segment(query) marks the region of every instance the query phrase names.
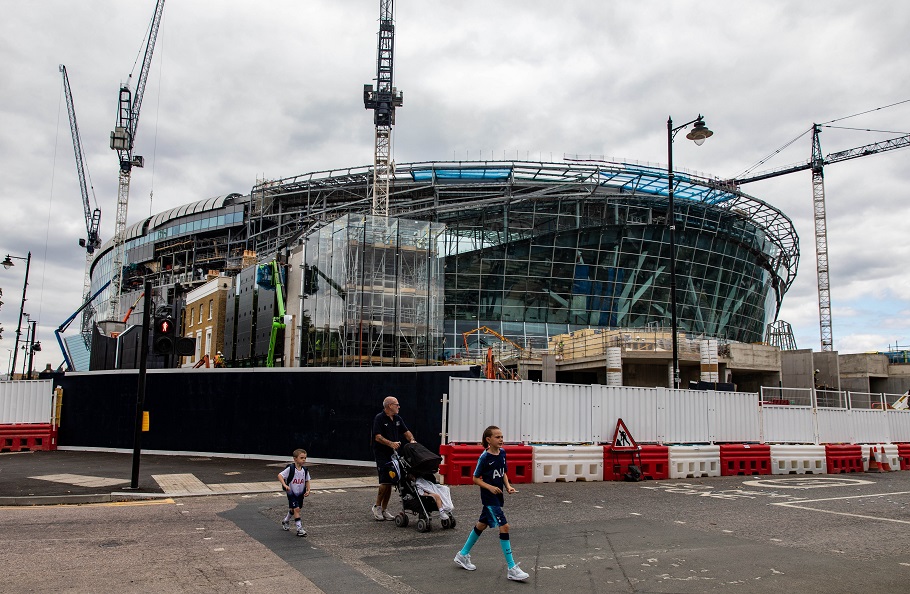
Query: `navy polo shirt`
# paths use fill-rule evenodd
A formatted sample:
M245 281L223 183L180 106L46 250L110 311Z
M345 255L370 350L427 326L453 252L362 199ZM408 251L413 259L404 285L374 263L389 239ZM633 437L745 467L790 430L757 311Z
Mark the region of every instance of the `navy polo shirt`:
M404 434L409 431L400 415L396 414L391 419L383 411L374 418L371 436L375 458L377 462L387 462L391 460L391 455L394 450L390 447L375 441L375 436L378 434L392 442L405 442Z

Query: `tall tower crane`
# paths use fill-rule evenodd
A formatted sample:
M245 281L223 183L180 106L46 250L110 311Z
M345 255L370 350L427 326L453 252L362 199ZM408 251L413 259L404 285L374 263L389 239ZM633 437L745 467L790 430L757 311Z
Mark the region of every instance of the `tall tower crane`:
M818 288L821 351L833 351L833 340L827 240L824 175L824 166L830 164L910 146L910 134L822 156L819 138L822 125L812 124L812 151L810 160L804 163L733 180L736 186L809 169L812 173L812 177Z
M380 24L378 38L376 89L370 84L364 85L363 94L365 108L374 110L375 138L373 181L372 214L387 217L389 210L389 195L390 181L394 168L391 147L391 139L392 127L395 122L395 108L401 106L403 101L402 94L393 85L394 24L393 15L393 0L380 0Z
M79 245L86 249L86 262L84 278L83 303L89 299L91 287L90 270L94 252L101 244L99 233L101 217L101 211L97 206L93 187L87 184L84 161L84 151L78 128L71 89L65 65L60 64L58 69L62 74L65 95L75 156L76 165L84 211L86 227L86 237L79 240ZM82 327L83 340L89 341L91 336L90 327L93 312L90 307L83 310ZM96 205L92 211L89 199L89 188L91 188L92 198Z
M157 0L155 12L150 25L144 56L134 95L130 89L129 80L120 86L117 122L110 136L110 147L118 153L120 167L117 204L111 266L112 274L108 312L108 320L118 320L122 282L125 236L131 171L132 167L141 167L145 164L143 157L132 154L138 125L140 110L165 0Z

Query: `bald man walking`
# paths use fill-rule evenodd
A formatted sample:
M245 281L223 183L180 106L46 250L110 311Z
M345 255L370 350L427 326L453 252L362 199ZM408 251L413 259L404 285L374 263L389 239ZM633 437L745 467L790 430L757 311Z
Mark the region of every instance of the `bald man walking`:
M372 432L374 437L373 448L377 467L379 484L376 503L371 510L374 519L378 521L393 520L395 516L386 510L391 494L394 481L390 473L393 467L391 460L392 452L396 450L401 446L402 440L409 442L415 442L413 435L407 427L399 414L400 406L397 399L393 396L387 396L383 402L383 411L375 416L373 423Z

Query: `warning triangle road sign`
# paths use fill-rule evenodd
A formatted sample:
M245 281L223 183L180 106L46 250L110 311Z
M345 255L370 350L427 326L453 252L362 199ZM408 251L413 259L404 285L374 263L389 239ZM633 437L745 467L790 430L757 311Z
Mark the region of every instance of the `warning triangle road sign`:
M640 450L640 446L636 442L621 418L618 418L612 441L612 449L615 451L636 451Z

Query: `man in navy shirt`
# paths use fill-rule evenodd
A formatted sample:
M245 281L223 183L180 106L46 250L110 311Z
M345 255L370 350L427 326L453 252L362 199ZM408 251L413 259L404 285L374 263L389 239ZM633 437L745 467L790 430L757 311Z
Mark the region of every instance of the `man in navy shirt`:
M395 519L387 509L394 481L389 473L392 468L391 458L392 452L400 447L403 439L414 443L414 437L399 415L400 406L396 397L388 395L383 402L383 411L375 416L373 423L372 434L374 439L373 448L378 471L379 485L376 503L371 510L374 518L378 521Z

